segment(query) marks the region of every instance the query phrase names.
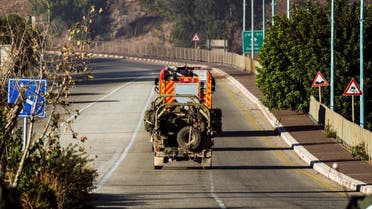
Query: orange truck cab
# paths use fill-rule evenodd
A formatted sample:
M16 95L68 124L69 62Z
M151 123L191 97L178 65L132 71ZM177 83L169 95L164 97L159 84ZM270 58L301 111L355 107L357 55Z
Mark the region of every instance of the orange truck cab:
M208 69L199 67L181 66L176 67L166 67L161 70L159 78L157 81L156 85L158 85L160 95L177 95L174 97L170 96L166 98L166 103L171 103L175 100L178 102L187 102L187 100L183 98L176 96L182 94L193 94L199 98L199 102L205 104L210 110L212 107L212 94L215 89L215 81L211 73Z

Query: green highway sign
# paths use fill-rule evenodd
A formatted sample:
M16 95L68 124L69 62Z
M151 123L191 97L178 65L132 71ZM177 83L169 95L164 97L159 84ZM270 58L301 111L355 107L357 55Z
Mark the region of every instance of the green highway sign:
M251 53L252 47L252 41L251 36L252 38L252 32L250 31L243 31L242 35L242 39L243 43L242 42L243 49L243 53ZM261 30L255 30L254 33L254 53L255 53L259 52L261 45L262 47L263 39L263 31Z

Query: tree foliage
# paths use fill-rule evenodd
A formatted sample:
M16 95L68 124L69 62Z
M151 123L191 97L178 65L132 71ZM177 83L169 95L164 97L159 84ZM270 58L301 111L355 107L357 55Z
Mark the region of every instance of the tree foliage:
M87 208L90 195L89 193L94 187L95 180L97 176L96 170L92 167L83 147L68 146L62 147L59 141L62 129L71 130L72 137L85 142L86 137L78 135L71 127L72 121L65 118L75 112L69 106L70 89L75 85L73 74L83 73L91 77L88 63L91 53L76 53L76 51L84 51L90 44L90 27L94 22L94 18L99 11L92 5L89 10L79 23L75 23L72 28L67 31L68 36L60 45L58 49L59 53L51 55L47 53L49 36L48 30L38 25L34 25L26 18L18 16L7 16L1 20L0 44L10 44L8 65L1 66L0 107L0 182L21 192L22 204L23 208ZM27 143L23 144L24 150L22 148L21 130L17 128L17 116L22 109L25 101L25 87L19 86L19 96L15 104L8 104L6 100L8 78L17 78L46 79L48 83L47 92L42 94L47 104L47 117L43 119L36 118L35 113L31 113L27 130ZM41 128L37 130L33 129L37 124Z
M307 111L309 104L308 102L310 95L318 96L318 89L311 88L311 83L317 71L321 71L329 81L330 57L330 8L308 3L305 8L294 7L290 20L283 16L276 17L274 26L268 29L262 49L261 48L260 61L262 67L257 78L257 83L265 95L267 105L271 108L289 108L301 111ZM359 80L359 5L356 3L349 5L347 0L341 0L335 2L335 48L334 52L335 66L335 110L348 118L351 118L351 105L350 98L341 95L353 76ZM371 128L372 118L371 105L372 97L369 93L372 87L371 78L371 67L372 57L368 49L372 42L370 30L372 30L371 17L371 13L372 7L368 6L366 10L364 26L364 63L365 74L364 83L365 107L367 126ZM323 95L322 99L325 104L329 104L329 88L323 88Z
M25 19L17 15L9 15L5 17L0 17L0 44L12 44L13 46L11 53L13 57L13 63L14 73L18 76L31 76L31 74L38 61L37 56L36 49L32 46L38 45L42 45L41 41L40 33L36 27L32 27L31 23L29 19Z
M234 41L234 36L237 31L241 33L241 22L242 10L241 12L242 1L238 0L191 0L187 1L171 0L161 0L157 1L149 0L141 0L141 5L148 9L154 10L168 20L172 20L173 25L170 40L175 46L189 47L193 46L191 39L196 32L205 44L206 39L227 39L230 43Z
M56 33L62 33L73 26L75 23L80 22L82 16L87 16L90 9L91 5L95 5L97 8L101 8L106 9L109 5L109 1L103 0L60 0L56 1L48 0L29 0L29 5L34 14L41 17L44 22L50 21L50 22L54 27ZM108 22L107 18L103 16L100 16L95 19L95 22L91 26L91 28L94 32L90 35L95 36L99 33L107 32L108 28L106 23Z

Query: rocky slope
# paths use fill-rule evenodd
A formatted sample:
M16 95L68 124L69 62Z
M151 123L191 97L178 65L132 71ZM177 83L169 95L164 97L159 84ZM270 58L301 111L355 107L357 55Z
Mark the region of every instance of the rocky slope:
M169 45L168 39L172 23L166 23L162 21L161 17L153 14L146 13L140 6L138 0L108 0L108 6L105 12L105 17L109 20L107 25L108 29L108 32L97 37L100 40L131 39L129 40L137 43L151 43L156 44ZM28 0L0 0L0 16L12 13L17 13L23 15L30 15L32 14L28 7ZM285 14L286 12L287 0L276 0L276 14ZM266 0L266 13L268 19L271 14L271 0ZM261 12L261 2L257 1L255 7L260 7L256 10ZM290 0L292 4L296 2L304 2L304 0ZM372 4L372 0L364 0L365 4ZM315 1L322 2L323 5L328 0L312 0ZM257 26L261 25L262 20L257 20ZM247 1L248 7L250 6Z
M17 13L23 15L29 15L31 14L29 10L26 2L28 1L26 0L11 0L13 1L5 0L0 0L0 16L11 13Z

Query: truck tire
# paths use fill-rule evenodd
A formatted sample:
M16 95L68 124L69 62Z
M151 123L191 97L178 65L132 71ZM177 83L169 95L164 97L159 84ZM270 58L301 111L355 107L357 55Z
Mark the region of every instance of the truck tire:
M191 126L186 126L181 129L180 130L177 135L177 141L179 146L182 147L186 147L190 149L195 149L200 145L201 139L201 135L198 129L195 128Z
M213 132L214 131L218 134L220 134L222 131L222 110L218 108L215 108L210 110L211 120L211 124Z

